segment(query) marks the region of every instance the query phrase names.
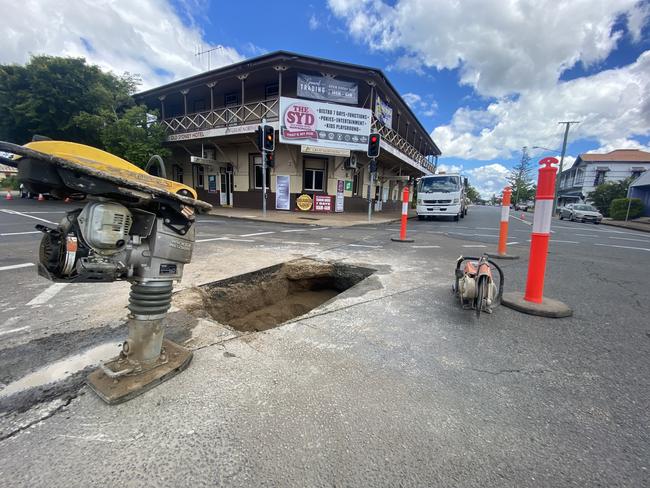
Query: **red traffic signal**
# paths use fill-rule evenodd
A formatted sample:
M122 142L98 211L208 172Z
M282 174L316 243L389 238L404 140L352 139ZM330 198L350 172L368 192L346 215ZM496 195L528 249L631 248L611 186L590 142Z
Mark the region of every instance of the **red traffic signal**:
M265 159L266 167L273 168L275 165L274 153L269 151L270 152L266 152L265 157Z
M381 138L380 134L376 133L371 133L369 136L368 148L367 153L368 157L373 158L378 157L380 152L380 144Z

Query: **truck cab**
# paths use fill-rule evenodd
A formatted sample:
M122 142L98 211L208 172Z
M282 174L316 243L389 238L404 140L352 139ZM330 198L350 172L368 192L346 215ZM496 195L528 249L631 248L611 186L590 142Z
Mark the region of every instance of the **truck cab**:
M467 200L466 196L467 178L463 177L459 174L445 174L438 174L425 176L419 179L417 186L417 196L416 209L418 220L423 220L428 217L435 216L451 216L455 222L464 217L467 213Z

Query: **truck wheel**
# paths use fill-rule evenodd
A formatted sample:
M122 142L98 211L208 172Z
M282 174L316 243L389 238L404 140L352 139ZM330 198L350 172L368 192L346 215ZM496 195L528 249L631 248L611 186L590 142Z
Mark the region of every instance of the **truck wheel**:
M417 215L417 216L418 221L422 221L426 218L422 215Z
M453 221L458 222L459 220L459 214L458 214L453 217Z
M464 218L465 214L465 212L463 211L461 211L460 216L460 218Z

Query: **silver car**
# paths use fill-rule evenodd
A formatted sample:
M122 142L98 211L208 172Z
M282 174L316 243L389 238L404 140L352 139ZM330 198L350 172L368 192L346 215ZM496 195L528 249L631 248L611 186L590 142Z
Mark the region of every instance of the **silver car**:
M600 223L603 217L601 213L593 206L586 204L568 204L560 210L560 221L566 218L572 221L588 222L592 222L596 224Z

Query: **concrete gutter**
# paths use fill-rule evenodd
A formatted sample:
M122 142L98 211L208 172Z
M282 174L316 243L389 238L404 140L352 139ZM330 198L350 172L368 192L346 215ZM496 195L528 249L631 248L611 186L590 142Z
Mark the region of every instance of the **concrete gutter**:
M650 223L635 221L627 221L629 222L614 220L609 220L603 219L600 224L606 225L624 228L636 230L644 232L650 232Z

